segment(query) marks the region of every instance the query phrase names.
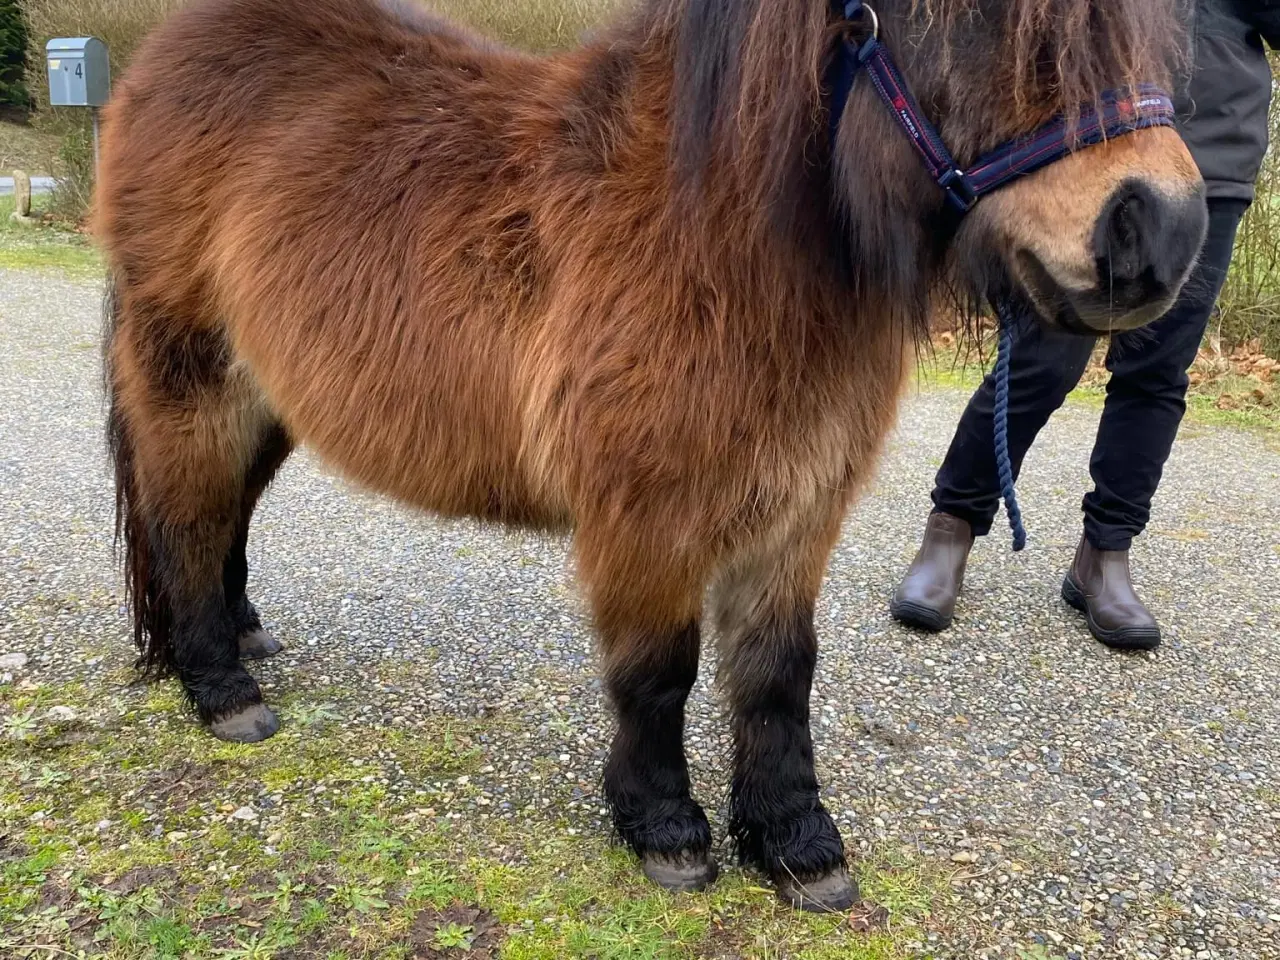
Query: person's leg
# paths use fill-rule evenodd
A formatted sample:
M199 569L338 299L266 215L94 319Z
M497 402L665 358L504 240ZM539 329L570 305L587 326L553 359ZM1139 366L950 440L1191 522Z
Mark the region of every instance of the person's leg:
M1014 339L1010 363L1010 401L1008 417L1009 451L1015 479L1036 436L1081 378L1097 339L1052 329L1038 322L1024 324ZM988 533L1000 504L1000 487L995 456L994 434L995 370L986 376L963 413L945 459L937 475L932 496L934 510L966 521L976 537Z
M1000 504L1000 488L994 450L994 373L988 375L971 399L959 423L932 492L934 508L926 526L923 543L891 604L891 615L903 622L926 630L942 630L950 623L973 538L988 533ZM1036 435L1078 382L1097 340L1050 329L1038 322L1024 323L1014 340L1010 366L1009 449L1015 478Z
M1107 361L1111 376L1090 468L1096 488L1083 498L1084 533L1073 565L1062 587L1065 599L1086 614L1092 634L1106 645L1127 649L1151 649L1159 643L1159 626L1134 592L1129 574L1128 551L1132 539L1143 531L1148 521L1152 501L1183 416L1189 368L1195 358L1228 269L1238 224L1248 205L1242 200L1209 200L1209 228L1200 259L1175 305L1152 325L1114 338Z
M1152 325L1114 338L1106 363L1111 374L1106 401L1091 461L1091 472L1096 488L1084 497L1085 532L1090 542L1100 550L1125 550L1147 524L1152 500L1186 409L1187 372L1197 354L1229 267L1237 227L1248 203L1237 200L1209 200L1209 228L1199 261L1174 307Z

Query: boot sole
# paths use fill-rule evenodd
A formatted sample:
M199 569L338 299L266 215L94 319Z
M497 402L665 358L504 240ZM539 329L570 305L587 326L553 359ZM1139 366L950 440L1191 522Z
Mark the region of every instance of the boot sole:
M1147 651L1155 649L1161 643L1161 636L1158 628L1128 627L1108 631L1100 627L1090 614L1084 592L1069 575L1063 581L1061 593L1063 598L1071 607L1084 614L1090 632L1095 639L1113 649L1133 651Z
M938 611L910 601L900 601L896 600L891 603L890 612L892 617L903 624L934 633L940 632L948 628L952 622L953 617L944 615Z

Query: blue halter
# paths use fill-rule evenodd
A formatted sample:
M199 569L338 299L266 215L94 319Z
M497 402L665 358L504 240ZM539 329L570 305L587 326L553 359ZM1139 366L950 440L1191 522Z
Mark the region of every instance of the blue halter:
M873 8L861 0L831 0L836 16L850 25L864 14L870 19L871 33L859 45L844 31L828 71L830 141L834 149L841 119L858 73L866 70L871 84L913 146L933 179L959 217L970 211L980 198L1077 150L1133 131L1156 126L1174 126L1175 111L1170 96L1152 85L1140 84L1130 91L1105 91L1096 106L1084 105L1074 125L1064 117L1055 118L1031 134L1006 142L978 159L967 171L957 164L934 125L924 115L886 47L879 41L879 23ZM994 304L1000 323L999 353L997 358L994 438L1001 489L1013 534L1013 549L1020 552L1026 544L1026 535L1016 497L1012 464L1007 444L1009 380L1013 340L1012 309L1006 301Z

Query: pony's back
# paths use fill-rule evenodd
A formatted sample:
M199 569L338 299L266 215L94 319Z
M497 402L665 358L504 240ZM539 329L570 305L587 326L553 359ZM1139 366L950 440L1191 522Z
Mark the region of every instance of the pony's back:
M531 236L527 159L517 155L529 138L517 131L546 125L531 95L550 80L550 62L506 52L420 13L363 0L203 0L177 14L145 42L104 116L104 150L93 224L115 275L121 307L114 342L120 360L183 401L209 383L234 383L221 418L247 422L224 441L248 458L262 421L278 421L358 481L442 513L542 522L515 460L520 441L513 387L517 327L533 305L543 252Z

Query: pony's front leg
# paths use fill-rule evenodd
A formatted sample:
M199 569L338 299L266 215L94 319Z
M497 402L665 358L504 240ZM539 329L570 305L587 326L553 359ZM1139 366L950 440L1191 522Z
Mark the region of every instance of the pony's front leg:
M820 801L809 722L809 698L818 650L812 615L827 556L838 532L838 519L832 527L786 545L750 558L728 570L718 585L715 603L722 652L721 673L730 702L735 749L730 832L743 862L756 865L770 877L782 898L808 911L844 910L857 899L856 887L848 875L842 840L834 823Z
M600 640L605 684L616 715L617 727L604 773L604 789L618 836L641 858L645 875L668 890L698 890L715 880L719 869L710 855L711 835L706 813L692 798L683 741L685 703L697 676L700 644L699 617L703 588L701 579L676 575L674 566L641 561L642 552L600 548L579 534L580 570L590 593Z

